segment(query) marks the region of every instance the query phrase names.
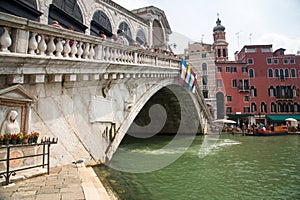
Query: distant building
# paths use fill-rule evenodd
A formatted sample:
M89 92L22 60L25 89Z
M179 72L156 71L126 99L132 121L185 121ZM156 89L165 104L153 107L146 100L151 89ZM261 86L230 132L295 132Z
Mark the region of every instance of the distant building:
M236 53L236 58L241 61L247 63L248 69L250 89L250 112L252 115L253 122L268 121L284 121L285 118L290 117L300 118L300 55L284 54L285 49L281 48L274 51L272 49L272 45L245 45L241 51Z
M228 118L236 120L239 126L240 124L266 123L268 121L283 121L288 117L294 117L300 120L300 55L284 55L285 49L279 49L273 52L272 45L247 45L242 48L240 52L235 52L235 61L228 61L228 44L226 41L226 36L225 27L221 25L221 21L218 17L216 25L213 29L213 37L214 41L213 45L196 42L188 45L184 52L184 55L187 61L192 65L198 76L198 83L201 87L204 98L211 109L212 116L215 118Z

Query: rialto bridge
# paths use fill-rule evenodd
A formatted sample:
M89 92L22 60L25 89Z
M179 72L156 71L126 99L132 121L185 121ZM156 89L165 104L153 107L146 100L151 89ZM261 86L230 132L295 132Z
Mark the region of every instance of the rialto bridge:
M59 145L53 146L52 165L63 164L68 164L75 160L84 159L90 164L99 163L111 158L124 136L132 127L138 124L145 126L153 120L146 116L154 105L161 105L157 108L166 114L165 124L158 130L152 130L162 133L175 133L180 129L187 134L192 131L205 134L207 130L210 116L203 98L199 92L193 93L179 83L181 60L168 55L158 54L136 47L119 44L82 33L54 28L49 25L0 12L0 25L1 29L0 46L0 118L3 122L7 110L14 109L19 112L19 123L23 132L37 131L41 133L41 137L59 137ZM189 120L183 121L183 117Z

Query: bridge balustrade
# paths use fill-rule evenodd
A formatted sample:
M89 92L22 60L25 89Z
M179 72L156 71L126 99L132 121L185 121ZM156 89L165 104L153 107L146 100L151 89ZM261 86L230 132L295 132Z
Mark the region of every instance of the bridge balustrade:
M0 46L1 44L0 52L4 53L19 54L27 54L32 56L49 57L84 60L93 60L113 63L155 66L162 67L180 68L180 60L166 55L157 54L148 50L144 50L139 47L128 46L120 44L107 40L103 40L97 37L72 31L65 29L61 29L48 25L0 12Z

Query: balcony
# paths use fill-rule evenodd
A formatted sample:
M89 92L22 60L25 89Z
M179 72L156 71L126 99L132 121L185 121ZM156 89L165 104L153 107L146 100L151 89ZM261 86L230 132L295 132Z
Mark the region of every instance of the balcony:
M249 92L250 91L250 87L248 86L238 86L237 89L238 87L238 92Z

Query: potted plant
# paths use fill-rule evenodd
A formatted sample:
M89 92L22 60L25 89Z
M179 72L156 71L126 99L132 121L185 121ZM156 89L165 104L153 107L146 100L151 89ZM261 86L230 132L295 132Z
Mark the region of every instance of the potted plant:
M11 138L11 134L7 133L5 135L4 133L3 139L3 143L4 145L8 145L10 142Z
M37 143L38 138L40 134L38 133L40 132L33 131L32 133L31 131L30 138L32 139L31 142L33 143Z
M23 136L22 143L25 144L27 144L29 142L30 134L26 134L24 135Z
M17 144L21 144L24 137L23 133L21 132L20 132L16 135L18 135L17 142Z
M11 137L10 144L17 144L18 136L18 134L14 133L15 134L11 134Z

